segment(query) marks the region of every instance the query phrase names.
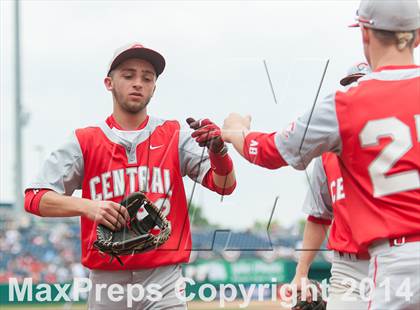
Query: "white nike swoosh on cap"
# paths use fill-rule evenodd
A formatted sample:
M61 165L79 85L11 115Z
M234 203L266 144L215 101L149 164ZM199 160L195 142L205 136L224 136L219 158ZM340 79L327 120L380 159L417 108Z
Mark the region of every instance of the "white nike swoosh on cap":
M163 145L154 146L150 145L150 150L158 149L159 148L163 146Z

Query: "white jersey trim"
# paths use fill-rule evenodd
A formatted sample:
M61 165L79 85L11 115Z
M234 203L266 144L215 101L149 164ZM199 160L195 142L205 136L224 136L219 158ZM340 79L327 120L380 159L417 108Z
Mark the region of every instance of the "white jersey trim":
M102 122L99 126L104 133L107 138L114 143L121 145L126 149L128 161L131 164L137 164L137 155L136 150L138 145L145 141L150 137L157 127L163 124L166 120L150 117L147 124L142 130L138 130L138 135L131 141L130 137L132 136L133 131L131 131L126 135L125 139L123 131L119 134L115 132L110 128L106 122Z
M413 68L411 69L401 69L385 70L377 72L373 72L368 74L360 79L359 78L359 82L364 81L370 80L391 81L398 81L411 79L415 78L420 77L420 68Z

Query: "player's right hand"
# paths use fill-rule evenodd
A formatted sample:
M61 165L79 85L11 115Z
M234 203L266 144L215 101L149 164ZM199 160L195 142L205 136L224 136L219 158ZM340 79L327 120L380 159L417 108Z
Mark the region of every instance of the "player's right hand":
M249 115L243 116L237 113L230 113L228 117L224 120L224 123L222 129L222 138L223 138L225 142L232 143L233 137L238 135L243 136L245 132L250 130L251 120L251 116Z
M312 301L312 296L311 291L309 287L310 282L308 278L304 276L295 275L295 276L291 282L286 289L286 295L292 299L292 294L297 292L300 297L302 295L298 292L302 292L302 288L307 290L306 291L306 299L307 303ZM300 300L296 301L299 302Z
M112 201L96 201L90 200L86 207L85 214L86 217L98 224L101 224L114 231L119 230L125 226L130 217L126 208L119 204Z

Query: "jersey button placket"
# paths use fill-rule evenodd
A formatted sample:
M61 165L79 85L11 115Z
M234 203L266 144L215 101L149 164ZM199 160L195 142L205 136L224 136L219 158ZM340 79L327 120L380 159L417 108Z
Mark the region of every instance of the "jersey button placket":
M136 161L136 147L134 145L130 145L126 148L128 155L128 163L136 163L137 159Z

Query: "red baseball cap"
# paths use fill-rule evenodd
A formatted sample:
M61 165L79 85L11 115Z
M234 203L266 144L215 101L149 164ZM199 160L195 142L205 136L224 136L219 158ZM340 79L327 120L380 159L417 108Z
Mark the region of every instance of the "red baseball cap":
M145 60L151 64L154 68L157 76L159 76L164 70L166 62L163 56L159 53L151 49L145 47L139 43L135 42L124 46L116 50L112 59L109 65L107 75L109 76L110 72L117 67L123 62L128 59L136 58Z

